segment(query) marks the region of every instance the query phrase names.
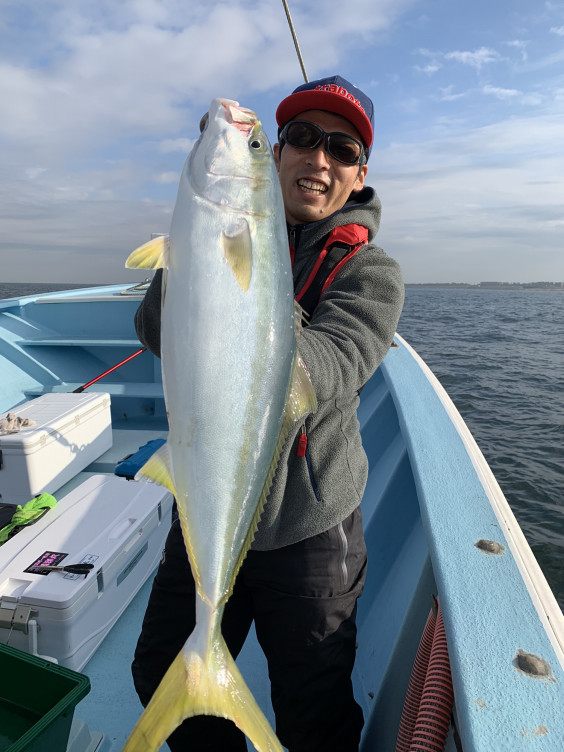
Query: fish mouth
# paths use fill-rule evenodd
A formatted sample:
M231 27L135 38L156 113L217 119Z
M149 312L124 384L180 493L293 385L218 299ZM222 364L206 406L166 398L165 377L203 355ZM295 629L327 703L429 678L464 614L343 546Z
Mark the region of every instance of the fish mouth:
M255 113L251 110L240 106L238 102L231 100L220 100L222 105L225 118L227 122L239 130L244 136L248 138L259 121Z

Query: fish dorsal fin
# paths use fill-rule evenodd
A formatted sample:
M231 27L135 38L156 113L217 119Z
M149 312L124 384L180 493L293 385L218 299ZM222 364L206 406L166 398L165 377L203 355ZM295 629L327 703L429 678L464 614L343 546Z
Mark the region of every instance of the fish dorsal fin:
M225 258L231 269L237 282L242 290L245 291L249 290L252 270L252 239L249 225L246 219L242 218L231 232L223 231L221 235L221 243Z
M300 355L296 352L292 369L292 374L286 400L281 429L272 459L255 513L251 523L237 562L226 594L220 603L226 602L232 591L239 570L250 547L256 533L266 500L270 492L284 444L296 423L317 409L317 400L307 369Z
M166 488L176 497L176 492L172 476L171 464L168 443L165 443L154 453L135 475L135 480L146 479L158 483Z
M132 252L127 259L125 264L126 268L136 269L138 268L149 269L168 268L169 240L169 236L158 236L139 247Z

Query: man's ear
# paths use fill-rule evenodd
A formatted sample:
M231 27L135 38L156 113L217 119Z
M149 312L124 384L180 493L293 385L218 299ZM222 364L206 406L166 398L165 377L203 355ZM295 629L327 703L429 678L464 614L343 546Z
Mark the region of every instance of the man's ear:
M278 173L280 170L280 144L276 142L273 146L273 154L276 166Z
M367 174L368 168L366 164L360 167L355 184L353 188L352 193L357 193L363 189L365 180Z

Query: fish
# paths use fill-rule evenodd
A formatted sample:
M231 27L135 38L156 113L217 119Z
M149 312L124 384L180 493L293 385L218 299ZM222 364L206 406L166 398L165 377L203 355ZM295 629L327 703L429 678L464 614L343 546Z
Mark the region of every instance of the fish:
M221 634L222 615L239 570L253 540L274 477L282 448L294 425L317 408L315 393L297 346L301 316L295 304L283 200L271 147L257 115L233 100L215 98L201 124L202 131L183 168L168 237L155 238L134 251L125 262L128 268L163 268L161 326L162 379L169 426L168 440L135 476L157 482L169 489L176 499L182 531L196 585L196 625L130 735L122 752L154 752L187 717L204 714L230 718L261 752L281 752L283 748L244 681Z

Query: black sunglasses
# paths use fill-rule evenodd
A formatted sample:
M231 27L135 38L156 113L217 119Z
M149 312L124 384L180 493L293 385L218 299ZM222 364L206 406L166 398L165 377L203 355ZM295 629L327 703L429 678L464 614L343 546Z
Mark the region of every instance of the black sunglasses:
M323 141L325 151L339 162L348 165L364 164L366 160L365 149L361 142L350 135L340 132L327 133L318 126L308 121L294 120L286 124L279 134L279 140L288 144L294 148L312 150L318 148Z

